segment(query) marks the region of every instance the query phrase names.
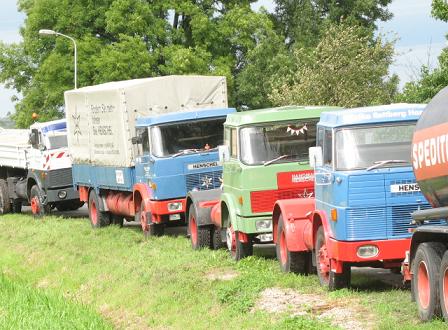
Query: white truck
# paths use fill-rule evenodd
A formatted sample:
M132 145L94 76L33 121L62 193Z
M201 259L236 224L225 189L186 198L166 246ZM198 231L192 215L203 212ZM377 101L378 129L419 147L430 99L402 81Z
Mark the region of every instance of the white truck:
M71 160L68 153L66 123L65 119L30 125L29 129L0 129L0 215L12 212L17 213L21 212L22 205L31 205L33 215L42 215L54 208L63 211L78 209L82 204L79 200L79 194L73 187L71 168Z

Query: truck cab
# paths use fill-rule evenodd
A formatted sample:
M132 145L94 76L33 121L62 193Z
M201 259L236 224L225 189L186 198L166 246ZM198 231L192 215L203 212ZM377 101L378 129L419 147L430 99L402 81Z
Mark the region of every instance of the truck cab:
M185 197L189 191L202 191L219 188L222 180L222 168L218 158L218 146L223 144L223 126L227 115L235 112L234 108L227 108L170 114L153 117L138 118L136 122L136 130L138 138L138 155L135 166L136 183L147 184L150 190L150 202L153 209L165 210L162 212L153 212L152 221L159 223L167 223L171 221L180 220L184 221L185 207Z
M279 243L281 252L278 256L281 264L286 263L298 265L305 265L304 257L312 256L311 260L316 269L322 285L334 289L348 286L350 282L350 266L364 266L399 269L410 243L411 230L416 226L412 224L411 212L429 207L420 190L413 173L411 165L411 142L416 122L424 109L424 105L410 104L395 104L323 113L317 127L317 147L310 148L310 162L315 169L315 197L302 200L279 202L275 212L283 216L283 232L278 233L284 237L284 244ZM298 266L299 272L306 272L305 267Z
M308 163L308 148L316 143L316 124L322 111L328 111L336 109L331 107L311 107L292 106L279 108L256 110L229 114L224 125L224 145L220 150L223 172L222 188L201 193L192 191L187 200L187 214L193 249L204 246L211 247L219 247L225 242L233 259L238 260L252 254L254 244L272 242L272 209L277 200L314 195L313 172Z
M22 205L30 205L34 215L42 215L51 211L51 209L56 208L61 211L74 210L82 206L78 193L73 187L72 181L71 162L67 147L67 138L66 121L62 119L43 123L35 123L27 130L11 129L2 131L2 135L0 143L0 175L3 180L0 184L2 199L9 199L10 203L3 202L12 206L2 209L8 211L20 212Z

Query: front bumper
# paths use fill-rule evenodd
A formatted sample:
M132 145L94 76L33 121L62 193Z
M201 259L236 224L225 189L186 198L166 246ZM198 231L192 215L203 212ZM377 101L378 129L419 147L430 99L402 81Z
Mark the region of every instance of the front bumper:
M242 217L237 215L236 218L236 222L234 225L234 230L242 232L248 234L255 234L272 233L272 217L270 216L252 217ZM267 229L263 228L264 229L257 228L257 226L256 225L258 221L269 221L271 222L271 226Z
M45 191L47 196L46 201L48 203L67 201L72 200L79 200L79 194L77 190L73 189L73 186L68 186L70 187L60 188ZM63 192L67 193L66 194L65 198L60 198L58 195Z
M378 261L401 260L405 260L406 253L410 248L411 239L384 240L370 241L358 241L354 242L340 241L330 238L328 241L328 250L330 258L345 262L365 262ZM371 245L378 247L378 251L377 255L367 258L362 258L357 255L359 247Z

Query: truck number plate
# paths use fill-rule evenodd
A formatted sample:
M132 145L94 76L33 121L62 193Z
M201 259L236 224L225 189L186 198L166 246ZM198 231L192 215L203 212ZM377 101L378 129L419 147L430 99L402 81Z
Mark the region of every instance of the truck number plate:
M394 193L406 193L419 192L420 190L420 188L418 184L416 183L411 183L407 184L395 184L390 186L391 188L391 192Z

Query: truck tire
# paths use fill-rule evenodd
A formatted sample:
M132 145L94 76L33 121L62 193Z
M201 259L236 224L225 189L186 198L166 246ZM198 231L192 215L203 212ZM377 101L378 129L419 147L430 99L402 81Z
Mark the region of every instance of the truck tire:
M291 272L299 274L308 274L308 262L309 252L293 252L289 251L287 245L283 218L280 214L278 225L277 236L276 250L277 260L279 261L280 267L283 272Z
M142 202L139 210L136 214L135 217L135 221L138 221L141 225L142 230L145 236L145 237L150 236L162 236L164 233L164 224L156 224L151 222L151 220L147 221L149 220L146 218L145 210L145 206L144 202Z
M225 243L222 241L221 228L219 227L213 226L211 235L212 239L212 249L216 250L221 249L225 247Z
M42 202L43 199L42 194L43 196L41 189L37 186L39 185L33 185L30 191L30 201L32 213L34 216L39 217L43 216L46 214L50 213L51 209L49 205L44 205Z
M429 321L435 316L440 316L441 312L439 296L439 275L444 247L441 243L431 242L425 242L418 246L414 259L412 262L412 271L413 275L412 280L414 282L413 289L417 292L414 292L414 296L417 303L418 313L421 320L425 321Z
M231 256L233 260L238 261L253 254L253 244L251 241L244 243L239 240L239 232L233 230L233 226L231 225L227 229L226 233L227 241L227 246Z
M212 248L212 242L211 231L209 227L201 227L197 225L197 219L196 210L194 204L191 204L189 210L188 227L188 231L190 238L192 249L197 250L203 248Z
M1 179L0 180L0 215L6 214L10 212L11 210L11 205L9 197L8 188L7 182L5 180Z
M351 270L350 266L346 265L343 266L343 273L336 273L331 271L330 262L326 245L324 230L322 226L320 226L316 234L315 253L317 274L321 285L331 291L349 287L350 283L351 275Z
M21 213L22 209L22 201L20 200L14 200L12 204L12 212L15 213Z
M118 227L123 227L124 223L124 216L119 215L111 214L111 224L116 225L120 226Z
M88 207L89 213L89 217L91 224L93 228L98 228L108 226L110 223L110 216L109 212L104 212L100 211L100 202L98 197L97 194L94 189L92 189L89 195L89 203Z
M442 315L446 323L447 321L448 323L448 249L444 254L442 258L441 263L439 275L439 287L440 303Z

